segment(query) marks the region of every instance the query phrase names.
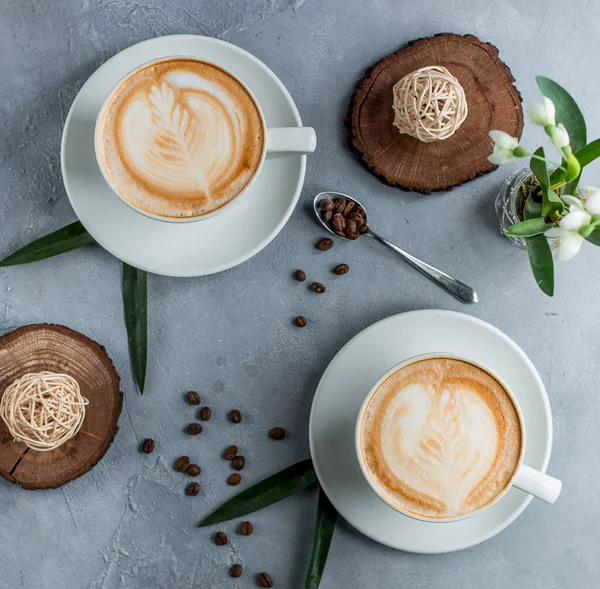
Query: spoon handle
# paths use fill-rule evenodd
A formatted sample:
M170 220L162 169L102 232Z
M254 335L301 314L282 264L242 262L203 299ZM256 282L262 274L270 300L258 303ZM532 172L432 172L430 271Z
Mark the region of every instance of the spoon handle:
M450 294L459 300L464 303L476 303L478 300L477 294L472 288L458 280L436 268L411 255L374 232L369 230L367 234L396 252L401 256L411 265Z

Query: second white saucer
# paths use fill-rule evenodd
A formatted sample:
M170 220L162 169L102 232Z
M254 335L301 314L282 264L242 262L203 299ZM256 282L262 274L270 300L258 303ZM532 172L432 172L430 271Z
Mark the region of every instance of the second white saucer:
M544 473L549 461L552 442L552 423L549 403L541 378L527 356L508 336L486 322L461 313L437 310L424 310L395 315L374 324L357 335L338 352L323 375L316 391L311 412L309 437L312 458L321 486L337 510L350 524L369 537L381 543L400 550L421 553L442 553L463 549L487 540L504 529L518 517L533 498L515 487L490 508L468 519L445 523L424 522L402 515L383 502L370 487L361 473L354 447L355 425L359 410L373 384L391 367L408 358L427 353L452 353L470 358L488 367L501 376L517 397L522 409L527 435L525 462Z

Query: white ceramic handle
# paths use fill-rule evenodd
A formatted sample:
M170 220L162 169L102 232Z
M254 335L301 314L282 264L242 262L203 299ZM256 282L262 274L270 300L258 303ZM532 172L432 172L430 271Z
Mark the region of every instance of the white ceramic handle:
M555 478L540 472L522 463L513 481L513 485L518 488L548 503L553 504L557 499L560 494L562 487L562 482Z
M316 148L316 134L313 128L307 127L280 127L278 128L271 128L267 129L267 140L266 144L267 152L281 152L310 153L314 152Z

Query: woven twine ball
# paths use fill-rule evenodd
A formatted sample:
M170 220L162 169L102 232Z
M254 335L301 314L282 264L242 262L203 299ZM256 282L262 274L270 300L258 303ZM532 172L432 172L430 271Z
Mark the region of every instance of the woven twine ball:
M16 380L6 388L0 402L0 414L15 441L22 442L32 449L39 451L49 451L59 447L78 433L85 418L85 410L88 400L82 396L79 385L75 379L69 375L50 372L27 373Z
M394 124L401 133L407 134L425 143L447 139L454 134L464 121L468 113L468 109L464 90L458 81L446 68L439 66L429 66L417 70L405 76L393 86L393 108L395 112Z

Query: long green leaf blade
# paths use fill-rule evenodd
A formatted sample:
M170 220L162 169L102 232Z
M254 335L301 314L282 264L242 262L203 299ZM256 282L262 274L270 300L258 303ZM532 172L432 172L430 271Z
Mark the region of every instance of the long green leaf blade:
M556 108L556 123L563 123L569 134L571 147L575 153L585 146L587 134L585 120L576 102L567 91L551 79L541 76L537 76L536 79L538 86L543 95L552 100Z
M543 218L531 218L523 221L510 227L508 230L508 235L514 237L529 237L541 234L553 227L554 225L550 223L546 223Z
M589 242L595 245L600 246L600 228L598 228L586 238Z
M577 151L575 154L582 168L588 165L600 156L600 138L591 142Z
M127 332L130 359L137 384L141 393L144 393L147 359L147 273L124 263L123 268L122 291L124 306L125 323Z
M539 218L542 216L542 210L541 203L534 201L531 195L529 195L526 201L524 208L524 216L525 220Z
M553 296L554 292L554 266L551 249L545 236L541 235L525 238L530 264L536 281L540 289L548 296Z
M0 261L0 266L8 266L24 264L39 261L68 252L83 246L93 244L94 240L79 221L77 221L58 230L42 237L21 248L12 254Z
M311 558L306 578L305 589L318 589L325 567L336 524L337 516L337 512L322 489L320 489L314 535L313 540L313 546Z
M307 459L284 469L243 491L229 500L200 522L199 527L203 527L237 518L256 511L280 501L313 484L317 480L311 459Z
M543 198L542 205L542 215L545 217L549 215L554 209L558 209L562 210L565 207L562 201L550 188L550 181L546 164L545 162L535 158L532 158L530 162L530 168L537 179L539 183ZM535 155L543 158L546 156L542 147L541 147L536 150Z

